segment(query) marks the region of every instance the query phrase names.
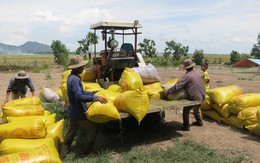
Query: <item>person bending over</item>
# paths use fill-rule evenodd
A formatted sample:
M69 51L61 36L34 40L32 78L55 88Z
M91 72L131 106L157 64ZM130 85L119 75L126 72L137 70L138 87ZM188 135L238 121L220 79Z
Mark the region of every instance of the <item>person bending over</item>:
M184 68L186 72L177 82L177 83L168 90L168 93L174 93L182 89L186 90L188 94L188 100L193 101L197 101L201 102L204 101L206 94L205 87L201 78L201 74L194 70L195 63L190 59L185 59L184 62ZM194 115L196 120L197 121L192 123L192 125L201 126L203 126L202 116L200 110L200 104L198 105L192 106L188 106L183 108L183 125L182 130L185 131L190 131L189 116L190 111L193 107L194 111Z
M29 88L32 95L33 96L35 96L35 89L33 85L32 80L25 71L22 70L17 73L17 75L10 79L9 83L7 88L5 101L4 104L9 102L10 94L12 99L12 100L21 98L25 98L28 88Z

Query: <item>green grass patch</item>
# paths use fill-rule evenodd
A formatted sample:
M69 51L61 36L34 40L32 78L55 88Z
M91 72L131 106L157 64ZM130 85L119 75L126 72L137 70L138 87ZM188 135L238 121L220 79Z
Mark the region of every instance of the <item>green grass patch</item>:
M192 141L187 140L181 141L178 139L173 139L174 146L167 148L166 150L162 150L158 148L147 148L144 146L136 146L129 149L131 150L126 150L124 146L119 146L113 149L109 150L109 147L105 152L101 149L94 154L88 155L84 155L86 144L85 142L86 136L81 128L80 128L76 135L72 145L71 151L63 161L65 163L72 163L70 162L79 163L83 163L87 162L94 163L140 163L146 162L153 163L161 162L166 163L200 163L204 162L213 163L238 163L243 161L245 157L241 154L230 157L224 156L217 151L212 149L205 145L196 143ZM63 118L67 121L67 115L66 110L62 104L58 102L54 103L44 103L44 108L52 113L57 113L56 121L57 121ZM63 136L65 136L67 129L67 125L64 123ZM115 149L117 152L113 152ZM123 152L118 152L119 151L125 151Z
M200 162L200 163L204 162L213 163L228 163L232 162L234 163L238 163L243 161L243 156L238 156L230 158L224 156L220 154L216 151L207 147L207 146L196 143L188 140L181 141L178 140L174 140L175 146L171 147L164 151L157 148L153 148L149 149L143 147L135 147L131 149L131 151L116 154L111 152L106 152L102 151L95 155L87 156L83 157L79 156L73 152L69 153L65 160L63 160L64 163L68 162L80 162L103 163L112 163L110 162L117 163L141 163L145 162L154 163L160 162L169 163L196 163Z
M140 162L158 163L156 162L187 163L195 163L202 162L217 163L242 162L243 158L244 157L239 157L229 158L225 157L214 150L209 148L204 145L198 144L188 140L182 141L176 140L174 140L175 146L169 148L165 151L160 150L156 148L150 149L138 148L134 149L129 152L125 153L123 153L120 159L121 160L115 161L122 163Z
M59 102L59 101L51 103L49 103L43 98L45 97L42 97L40 98L43 103L44 109L50 111L51 114L56 113L56 121L58 121L62 119L68 120L67 119L67 112L66 110L68 109L64 109L63 103ZM67 131L67 128L66 129Z

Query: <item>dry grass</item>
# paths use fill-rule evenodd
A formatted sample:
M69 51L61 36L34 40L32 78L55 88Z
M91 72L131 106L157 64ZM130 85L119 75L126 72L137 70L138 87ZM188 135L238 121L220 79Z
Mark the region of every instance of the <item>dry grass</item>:
M24 70L36 72L41 72L39 71L47 69L51 66L54 66L55 64L53 60L54 60L54 56L53 55L49 55L45 54L47 55L0 55L0 70L3 71L15 71L23 69Z

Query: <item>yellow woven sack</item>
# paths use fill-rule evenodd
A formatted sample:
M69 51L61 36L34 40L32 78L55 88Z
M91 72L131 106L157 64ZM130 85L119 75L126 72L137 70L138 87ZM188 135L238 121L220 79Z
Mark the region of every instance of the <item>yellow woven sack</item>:
M4 117L8 117L10 116L14 117L27 116L34 116L38 115L36 116L44 115L44 109L42 105L20 105L22 106L16 105L12 105L14 106L3 106L2 109Z
M46 136L45 124L42 120L38 119L28 121L28 120L23 121L19 121L10 123L5 123L7 124L0 125L0 142L7 138L42 138Z
M132 90L124 92L119 96L118 96L114 102L118 110L119 110L130 113L136 120L140 123L147 113L150 105L149 100L149 98L146 91L138 89L136 90Z
M42 105L42 104L39 98L35 96L31 97L29 97L17 99L11 101L3 105L2 107L16 106L29 105Z
M147 93L150 99L154 99L158 100L163 98L166 96L162 96L165 94L163 94L163 90L159 82L155 82L157 83L148 84L144 85L144 89Z
M104 89L97 83L91 82L90 82L82 82L83 86L83 89L86 91L96 91Z
M49 126L55 123L56 115L56 113L50 115L36 116L29 116L13 117L7 117L7 119L8 123L13 122L21 121L20 122L26 121L30 121L35 119L39 119L45 122L45 126Z
M61 83L61 86L60 86L62 93L63 99L66 105L68 105L68 101L67 92L67 83Z
M202 114L211 119L219 123L221 122L222 117L221 116L217 111L213 110L208 110L206 111L202 110Z
M55 141L57 138L61 144L63 141L62 132L63 134L64 119L62 119L57 122L47 127L47 133L46 138L51 138Z
M260 125L260 111L257 111L256 116L258 122Z
M61 74L62 78L62 82L65 83L67 83L68 78L71 72L71 70L67 70L65 71Z
M231 116L227 118L223 118L220 120L226 124L236 127L240 128L244 128L243 127L242 121L238 118L237 117L236 115L231 115Z
M246 126L245 128L249 130L249 132L254 134L260 136L260 124L259 123L255 123L257 124Z
M218 106L220 105L214 104L212 106L222 117L227 118L232 114L230 113L228 108L228 104L224 104L222 107Z
M158 82L154 82L156 83L148 84L143 85L144 89L144 90L148 91L146 90L155 89L161 91L163 91L162 87L161 89L161 84Z
M201 109L204 110L211 110L212 108L213 102L209 96L207 94L205 99L201 104Z
M244 126L252 125L256 123L257 123L257 116L256 118L257 111L260 111L260 106L255 106L257 107L250 107L243 110L238 113L237 117L242 120L243 127Z
M44 110L44 114L45 116L50 115L51 115L51 112L47 110Z
M217 104L220 106L221 106L229 102L234 96L240 95L244 92L242 90L239 86L235 85L231 85L233 86L221 87L207 90L207 94L211 99L212 100Z
M38 147L29 150L11 154L0 156L0 162L3 163L17 163L24 162L28 163L37 162L56 163L61 163L61 161L59 157L59 155L55 147L53 140L50 139Z
M107 90L117 92L121 91L118 89L120 89L120 85L116 84L114 84L110 85L107 89Z
M162 86L166 86L176 84L178 80L177 78L175 79L173 79L163 84Z
M81 80L85 82L94 82L96 78L96 72L92 69L94 68L85 68L83 72L82 73L81 75L80 73Z
M55 93L57 93L61 99L62 98L63 98L62 90L60 88L56 90L55 89Z
M105 96L102 92L98 92L94 95L105 97L108 101L108 103L104 104L102 104L98 101L92 103L92 104L88 109L86 113L87 118L92 121L98 123L104 123L113 120L118 120L120 119L120 115L112 100L111 100Z
M112 101L113 101L122 93L120 92L116 92L108 90L103 89L103 90L98 91L102 93L106 96L106 97Z
M165 94L164 96L163 92L151 91L152 90L148 91L147 92L149 99L155 99L156 100L165 99Z
M39 94L40 97L44 96L43 95L43 89L40 89Z
M130 90L143 89L143 83L141 78L139 74L131 69L131 68L126 67L123 72L119 81L119 85L121 86L120 88L121 92L126 92L124 91Z
M230 104L233 106L234 110L232 110L232 113L237 114L244 109L250 107L252 107L260 105L260 94L256 93L249 93L245 94L242 94L234 97L230 100Z
M6 139L1 142L0 147L0 155L3 155L15 153L25 151L36 148L43 144L47 141L50 141L51 138L43 138L41 139Z

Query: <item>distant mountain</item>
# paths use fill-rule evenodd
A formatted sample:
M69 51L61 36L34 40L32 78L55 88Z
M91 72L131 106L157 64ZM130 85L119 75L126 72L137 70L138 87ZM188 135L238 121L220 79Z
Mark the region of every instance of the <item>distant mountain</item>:
M52 52L52 50L50 46L49 45L43 44L36 42L29 41L24 44L19 46L9 45L1 43L0 44L0 54L51 54Z

